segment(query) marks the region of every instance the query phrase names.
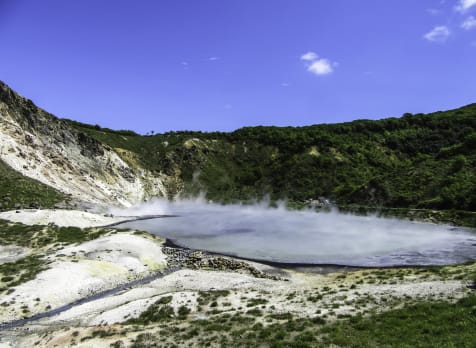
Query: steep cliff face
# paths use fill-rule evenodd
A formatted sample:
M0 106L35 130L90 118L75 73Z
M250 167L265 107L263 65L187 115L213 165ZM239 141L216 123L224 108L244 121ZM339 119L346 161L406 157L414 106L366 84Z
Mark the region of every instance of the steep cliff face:
M73 199L98 204L110 204L128 206L156 196L167 196L167 190L163 183L167 178L162 174L153 175L145 169L131 165L125 161L110 147L73 128L68 124L34 105L32 101L19 96L5 84L0 81L0 159L25 176L35 179L68 195Z

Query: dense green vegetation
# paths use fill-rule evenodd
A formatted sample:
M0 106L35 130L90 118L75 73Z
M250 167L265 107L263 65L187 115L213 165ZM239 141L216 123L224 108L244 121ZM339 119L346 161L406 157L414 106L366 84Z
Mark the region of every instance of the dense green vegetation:
M354 317L344 322L339 322L321 331L326 335L324 341L330 343L341 346L365 347L380 346L403 347L473 347L476 343L476 334L474 330L476 323L476 296L474 295L459 300L456 304L450 304L446 302L424 302L405 308L391 311L367 318L360 316Z
M459 226L476 227L476 212L451 209L451 210L414 209L404 208L372 207L352 204L350 205L341 205L338 210L340 211L357 215L368 215L370 214L378 216L408 219L412 220L429 221L437 223L445 223Z
M9 210L19 208L27 208L29 207L36 208L40 207L45 208L51 208L56 204L65 200L66 197L61 193L53 188L50 187L35 180L24 176L10 167L0 160L0 210Z
M186 192L193 193L203 190L209 199L221 201L258 199L269 193L272 199L286 198L297 201L324 196L335 200L340 204L357 204L371 206L403 207L476 211L476 103L459 109L425 115L406 114L400 118L392 118L376 121L362 120L339 124L327 124L303 127L246 127L230 133L172 132L150 136L142 136L126 131L116 132L108 129L71 122L73 126L114 148L125 149L134 153L141 165L153 171L160 171L170 175L177 173L186 184Z
M370 347L474 347L476 343L476 295L473 294L454 303L442 301L436 302L424 302L385 312L368 316L358 315L328 323L320 317L309 319L295 318L291 315L280 321L264 326L257 317L240 314L224 314L205 320L193 320L186 326L182 326L178 323L163 326L160 335L145 333L138 335L132 347L162 347L185 346L193 340L197 346L244 347L259 347L327 347L331 346L363 348ZM175 344L166 343L165 338L171 338Z

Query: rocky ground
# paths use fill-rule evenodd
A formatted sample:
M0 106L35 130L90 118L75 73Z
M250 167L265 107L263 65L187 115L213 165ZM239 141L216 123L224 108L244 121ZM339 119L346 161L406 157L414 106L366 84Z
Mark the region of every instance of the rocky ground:
M39 319L3 327L0 337L0 347L41 347L206 346L221 346L220 339L238 337L251 328L257 332L263 328L295 318L310 319L317 323L330 323L360 314L367 315L392 309L420 301L455 301L471 292L468 274L476 273L476 264L431 268L366 269L284 269L196 251L167 247L162 239L137 231L119 231L110 228L93 239L74 243L58 243L27 247L13 244L0 247L0 265L29 256L39 256L43 266L33 278L13 286L4 287L0 295L0 322L5 323L47 312L52 313ZM0 217L34 225L51 223L84 227L112 223L120 219L83 212L51 210L43 212L3 212ZM228 323L229 330L223 331L224 323ZM3 276L0 285L6 285Z

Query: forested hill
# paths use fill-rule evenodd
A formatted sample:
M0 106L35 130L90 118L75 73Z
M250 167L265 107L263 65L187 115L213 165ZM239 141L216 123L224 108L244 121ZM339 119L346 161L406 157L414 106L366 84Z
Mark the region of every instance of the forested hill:
M121 155L131 160L131 151L135 161L154 172L176 177L184 183L184 192L194 194L201 190L206 192L208 198L220 201L246 200L260 198L268 194L274 199L285 198L296 201L323 196L336 200L340 204L352 203L373 206L476 210L476 103L458 109L430 114L406 114L399 118L390 118L376 121L364 120L338 124L328 124L300 127L246 127L230 133L208 133L188 131L142 136L130 131L116 131L70 121L73 126L115 149Z

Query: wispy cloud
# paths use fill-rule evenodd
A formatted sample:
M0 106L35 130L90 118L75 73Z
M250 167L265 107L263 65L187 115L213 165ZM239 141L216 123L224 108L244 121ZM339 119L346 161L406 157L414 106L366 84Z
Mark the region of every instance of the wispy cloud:
M439 42L441 43L446 41L450 34L450 30L445 26L435 26L430 32L426 33L423 37L427 40L433 42Z
M300 56L301 60L306 61L307 70L312 73L316 75L326 75L330 74L334 71L334 67L338 64L332 62L328 59L324 58L320 58L316 53L312 52L308 52Z
M461 25L462 28L466 30L469 30L475 27L476 27L476 18L472 16L469 16Z
M220 59L219 57L213 56L206 59L209 61L216 61Z
M317 59L318 57L318 55L316 53L312 52L308 52L302 55L301 56L301 60L308 61L313 61Z
M470 9L471 7L476 6L476 0L459 0L459 1L458 5L454 8L459 12L461 12L463 13Z

